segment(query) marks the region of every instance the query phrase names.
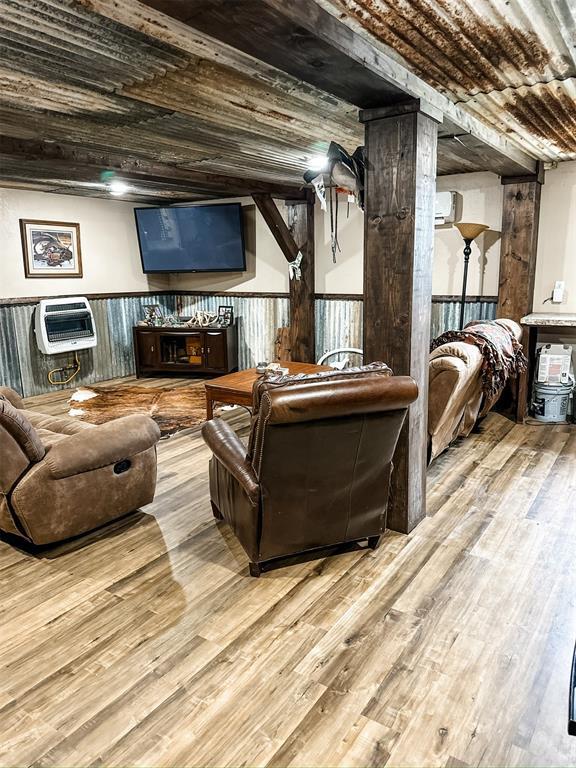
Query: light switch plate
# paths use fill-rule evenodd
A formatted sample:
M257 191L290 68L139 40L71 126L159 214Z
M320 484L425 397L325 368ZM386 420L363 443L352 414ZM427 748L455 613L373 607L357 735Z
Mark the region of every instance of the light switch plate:
M565 282L563 281L556 281L553 291L552 299L552 303L562 303L564 294Z

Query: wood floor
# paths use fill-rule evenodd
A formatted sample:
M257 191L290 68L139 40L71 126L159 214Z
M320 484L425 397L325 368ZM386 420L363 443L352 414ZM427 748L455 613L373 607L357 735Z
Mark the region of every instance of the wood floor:
M207 452L197 430L178 434L159 445L159 482L156 500L140 514L86 540L34 558L0 542L0 764L10 766L576 766L576 740L566 734L569 673L576 628L576 427L516 426L499 415L489 415L478 433L438 459L429 472L429 517L410 536L388 533L378 551L365 550L278 570L257 579L248 577L246 556L226 526L213 522L207 492ZM67 410L61 394L34 398L34 407L55 413ZM235 413L228 418L240 429L246 417Z

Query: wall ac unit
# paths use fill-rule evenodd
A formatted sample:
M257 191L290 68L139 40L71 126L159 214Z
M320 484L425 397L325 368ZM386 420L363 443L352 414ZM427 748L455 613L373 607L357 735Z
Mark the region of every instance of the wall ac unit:
M437 192L435 199L435 225L449 224L456 222L458 192L453 191L446 191L442 192Z

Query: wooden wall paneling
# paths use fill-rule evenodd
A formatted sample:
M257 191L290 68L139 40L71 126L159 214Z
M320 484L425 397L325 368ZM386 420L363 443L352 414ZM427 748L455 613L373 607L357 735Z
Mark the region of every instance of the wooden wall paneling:
M428 359L430 338L437 133L437 123L419 110L416 102L413 111L396 115L392 106L386 118L381 110L378 118L365 123L367 160L364 259L364 361L385 360L397 374L410 375L418 382L419 398L411 407L399 440L395 456L387 527L406 533L413 529L425 515L428 385Z
M544 176L540 163L537 175L526 177L502 178L504 186L497 317L510 319L520 322L521 318L532 312L536 265L541 193ZM529 375L526 373L519 376L516 385L512 387L513 408L517 420L522 421L526 417L529 395ZM522 342L527 354L529 345L529 334L525 329Z
M303 256L300 266L300 278L290 277L290 359L294 361L314 363L315 359L315 255L314 228L314 202L308 202L304 204L287 204L289 229Z

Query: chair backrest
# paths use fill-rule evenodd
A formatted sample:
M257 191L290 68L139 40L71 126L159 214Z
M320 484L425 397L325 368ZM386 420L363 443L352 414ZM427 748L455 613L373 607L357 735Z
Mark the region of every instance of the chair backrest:
M41 460L45 454L45 449L36 431L22 412L16 408L4 397L0 395L0 493L7 494L12 490L13 486L31 464Z
M311 548L329 541L346 541L377 533L379 522L385 513L393 454L408 407L417 397L417 384L409 377L395 377L387 373L371 370L331 377L305 379L265 389L260 392L259 414L253 427L251 459L261 487L262 531L262 549L272 558L286 549Z

